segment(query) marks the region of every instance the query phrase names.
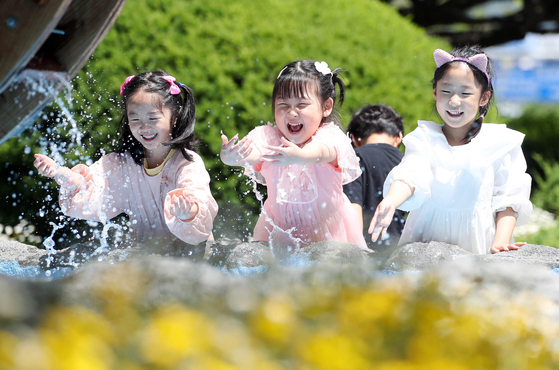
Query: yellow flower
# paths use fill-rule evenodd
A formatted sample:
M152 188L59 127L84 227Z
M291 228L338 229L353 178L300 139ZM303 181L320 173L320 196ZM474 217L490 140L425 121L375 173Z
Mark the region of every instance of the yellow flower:
M142 337L141 342L141 352L145 360L150 363L159 366L168 367L175 366L181 361L186 358L204 354L210 347L214 329L212 323L202 314L179 304L172 304L158 309L152 315L151 320Z
M296 326L296 315L294 306L292 300L285 294L282 293L271 296L266 300L252 317L251 326L255 334L275 345L283 345L288 344L292 334Z
M76 306L72 307L56 307L48 312L40 331L40 338L49 368L59 370L73 370L77 369L84 370L99 370L111 368L114 358L112 347L112 341L113 337L111 329L106 320L100 315L84 307Z
M0 331L0 369L9 368L13 367L14 360L13 356L18 343L18 339L12 334L6 332Z

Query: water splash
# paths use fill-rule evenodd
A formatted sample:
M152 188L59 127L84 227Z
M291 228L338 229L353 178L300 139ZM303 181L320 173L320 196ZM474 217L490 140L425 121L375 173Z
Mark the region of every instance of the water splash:
M27 89L27 98L29 99L39 94L43 95L54 102L59 106L64 118L63 122L70 124L71 128L69 131L72 141L80 145L83 135L79 129L76 121L70 110L73 106L72 87L67 74L62 72L43 71L30 69L26 69L19 74L15 79L14 84L23 83ZM59 86L63 86L64 98L60 98L60 90ZM21 104L17 99L16 104ZM65 103L68 102L68 107Z
M50 224L53 228L51 235L44 240L43 245L44 245L46 249L48 254L47 261L47 268L49 268L51 263L54 261L54 256L57 252L55 248L54 249L55 243L53 239L53 238L56 231L64 227L65 223L59 225L54 223L55 222L50 222Z

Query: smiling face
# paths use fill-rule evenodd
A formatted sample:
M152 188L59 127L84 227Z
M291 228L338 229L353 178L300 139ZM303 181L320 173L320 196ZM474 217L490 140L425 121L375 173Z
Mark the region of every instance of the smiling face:
M311 96L289 97L276 97L274 111L276 124L281 133L291 142L298 145L304 144L315 134L323 119L331 114L333 106L333 101L330 97L323 105L315 94L307 94Z
M452 134L452 136L463 137L471 128L476 118L480 106L487 104L490 96L490 92L486 92L482 94L482 86L477 82L471 69L465 62L454 62L447 70L444 76L438 81L434 89L433 94L436 101L436 108L438 113L445 123L443 132Z
M145 156L148 162L160 164L169 152L170 148L161 144L170 141L173 127L171 120L172 113L170 108L159 106L160 98L158 94L140 91L128 99L127 104L127 114L129 126L133 136L141 143L144 148Z

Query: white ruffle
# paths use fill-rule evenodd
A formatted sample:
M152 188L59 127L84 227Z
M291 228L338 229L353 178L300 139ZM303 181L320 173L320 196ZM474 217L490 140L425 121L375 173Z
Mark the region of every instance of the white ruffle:
M434 240L456 244L475 253L487 253L493 241L495 230L494 218L496 213L510 207L518 214L517 224L522 225L528 221L532 208L529 198L531 180L526 171L526 163L520 146L525 135L509 129L505 125L483 124L481 131L469 144L451 147L442 132L442 125L427 121L418 121L418 128L406 136L403 141L406 147L406 153L403 161L390 172L383 188L385 196L393 181L402 180L414 188L414 195L399 208L406 211L413 211L407 220L401 242Z

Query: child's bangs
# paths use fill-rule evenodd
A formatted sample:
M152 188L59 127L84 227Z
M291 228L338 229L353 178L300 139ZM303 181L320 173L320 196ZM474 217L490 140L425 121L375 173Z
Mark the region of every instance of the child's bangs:
M299 75L301 76L293 76L278 82L276 86L276 90L274 98L282 98L286 99L293 98L308 98L312 96L313 91L316 87L312 80L305 76Z

